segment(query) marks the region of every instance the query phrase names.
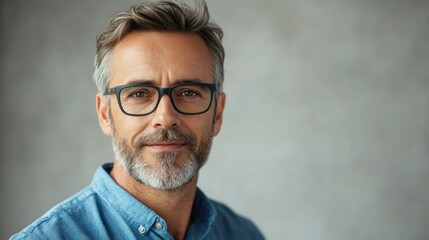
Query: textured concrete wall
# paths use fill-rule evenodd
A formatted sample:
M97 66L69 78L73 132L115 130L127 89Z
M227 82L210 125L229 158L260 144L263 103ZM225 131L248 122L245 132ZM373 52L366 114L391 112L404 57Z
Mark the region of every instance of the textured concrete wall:
M200 186L209 195L230 205L237 211L254 219L269 239L333 240L346 239L429 239L429 1L347 0L303 1L209 0L208 4L213 18L225 29L227 107L222 131L215 141L210 160L201 173ZM0 238L4 239L30 223L54 205L89 184L95 169L102 163L113 160L110 141L101 134L97 123L94 104L96 90L91 81L95 36L116 11L128 8L133 1L109 1L8 0L1 2L0 68L1 84L0 104L1 108L1 191Z

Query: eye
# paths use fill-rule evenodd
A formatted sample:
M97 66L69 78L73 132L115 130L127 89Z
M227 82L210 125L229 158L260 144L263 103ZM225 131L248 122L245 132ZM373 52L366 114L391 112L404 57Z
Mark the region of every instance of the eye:
M182 91L181 95L187 97L194 97L200 95L196 92L191 90L184 90L186 91Z
M147 97L148 95L146 92L142 91L136 91L132 93L131 96L137 98Z
M205 98L210 95L210 91L209 89L199 85L183 85L175 88L174 88L173 92L173 96L179 100L179 97L181 100L196 101Z

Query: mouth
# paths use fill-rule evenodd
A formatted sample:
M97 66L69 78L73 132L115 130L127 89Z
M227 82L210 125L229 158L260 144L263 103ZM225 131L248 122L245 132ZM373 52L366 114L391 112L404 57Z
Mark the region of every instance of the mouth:
M186 145L186 144L179 142L164 141L160 142L157 142L145 145L147 147L155 151L176 151L180 149Z

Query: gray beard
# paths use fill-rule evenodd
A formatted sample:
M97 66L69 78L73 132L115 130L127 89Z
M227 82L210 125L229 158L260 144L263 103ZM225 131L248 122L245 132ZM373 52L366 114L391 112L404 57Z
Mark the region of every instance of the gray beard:
M114 127L112 127L112 144L116 159L133 178L142 183L155 189L162 190L176 190L188 184L206 162L208 158L211 147L213 136L213 129L211 129L210 134L201 140L200 146L197 148L196 138L192 135L183 133L175 129L161 129L151 134L145 135L139 138L133 146L128 146L125 140L121 139L116 136ZM173 140L182 142L186 144L190 151L189 157L182 163L178 163L177 160L180 156L177 152L169 152L153 153L152 157L159 161L151 167L146 160L142 158L140 152L141 148L148 144L161 141Z

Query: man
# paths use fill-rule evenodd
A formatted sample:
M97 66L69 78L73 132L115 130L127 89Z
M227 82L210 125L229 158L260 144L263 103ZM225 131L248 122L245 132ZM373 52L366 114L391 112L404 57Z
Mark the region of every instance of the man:
M21 232L11 238L16 239L263 239L262 235L252 222L236 214L226 206L209 199L197 188L198 171L207 160L213 139L220 131L225 103L225 95L222 91L224 50L221 43L222 31L216 24L210 22L205 2L197 2L195 10L186 5L167 2L153 2L132 7L130 11L120 13L112 19L109 25L97 38L97 46L94 79L99 91L96 97L96 108L100 126L104 134L112 137L115 160L113 164L106 164L98 169L90 186L54 208Z

